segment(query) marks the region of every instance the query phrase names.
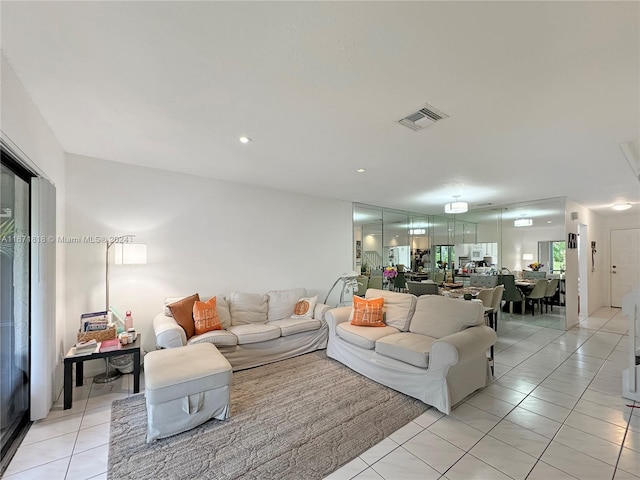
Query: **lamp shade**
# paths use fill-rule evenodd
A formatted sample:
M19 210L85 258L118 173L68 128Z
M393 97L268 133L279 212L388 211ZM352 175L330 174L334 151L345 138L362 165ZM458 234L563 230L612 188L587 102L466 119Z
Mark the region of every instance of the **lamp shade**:
M114 263L118 265L147 264L147 244L120 243L114 244Z
M445 204L444 209L445 213L452 214L464 213L468 211L468 206L467 202L455 201L457 202L452 202Z

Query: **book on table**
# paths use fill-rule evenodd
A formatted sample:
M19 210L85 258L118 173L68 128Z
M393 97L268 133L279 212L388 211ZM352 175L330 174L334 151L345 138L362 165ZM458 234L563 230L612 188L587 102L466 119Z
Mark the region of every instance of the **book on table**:
M98 344L97 340L93 339L90 340L77 342L75 346L75 350L77 354L87 352L95 352L98 345Z
M92 344L92 346L85 347L81 346L80 347L76 346L71 347L66 356L71 357L79 356L90 355L94 353L98 353L100 350L101 342L97 342L93 341L96 342ZM89 343L87 342L78 342L81 343Z
M99 351L102 353L112 351L119 350L123 347L122 346L119 339L115 338L116 339L111 339L102 341L101 344Z

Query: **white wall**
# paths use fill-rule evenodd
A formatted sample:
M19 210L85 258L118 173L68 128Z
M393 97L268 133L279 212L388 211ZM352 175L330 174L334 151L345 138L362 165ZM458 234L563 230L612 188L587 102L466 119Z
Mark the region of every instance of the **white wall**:
M227 294L236 290L256 293L303 286L322 300L338 275L352 268L352 203L236 184L91 158L69 155L67 159L67 234L71 237L136 234L135 242L147 244L148 264L141 266L110 266L111 304L120 311L132 310L135 327L143 334L143 347L148 351L155 348L151 319L161 310L164 297L198 293L202 295ZM105 301L104 270L105 245L100 243L67 244L67 315L66 342L69 346L74 340L81 313L102 309Z
M3 55L1 61L1 95L2 100L0 124L3 138L18 149L17 153L28 160L32 167L56 186L56 229L59 236L65 232L65 156L62 148ZM62 386L62 370L61 353L63 356L63 341L65 318L65 248L61 245L57 245L56 252L56 312L55 325L56 337L56 364L51 366L51 371L54 376L52 394L57 396Z
M517 270L521 270L531 263L538 260L538 241L560 241L565 239L564 226L539 227L533 226L531 227L503 227L502 234L501 250L502 262L499 268L504 266L508 268L512 271ZM522 253L529 253L533 255L533 261L526 261L522 259ZM542 270L547 271L548 264Z
M581 281L586 279L588 287L588 314L593 314L599 309L606 305L606 287L605 279L608 274L608 268L598 261L602 259L599 247L596 256L596 269L591 272L590 247L581 253L589 257L587 272L579 272L578 249L567 249L565 282L566 280L566 323L568 329L578 323L578 277L580 273ZM578 225L586 225L587 233L587 239L582 239L582 244L589 247L592 241L596 241L596 244L608 248L609 240L602 216L575 202L568 199L566 203L566 234L573 233L579 234ZM571 212L577 212L578 220L572 220Z

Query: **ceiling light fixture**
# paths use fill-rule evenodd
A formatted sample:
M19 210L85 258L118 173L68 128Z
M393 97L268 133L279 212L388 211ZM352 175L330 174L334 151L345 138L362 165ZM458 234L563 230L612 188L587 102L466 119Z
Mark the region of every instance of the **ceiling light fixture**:
M445 204L444 209L445 213L452 214L464 213L468 211L468 206L467 202L462 202L457 200L460 196L452 196L456 201Z
M532 226L533 222L532 219L528 218L519 218L515 220L514 221L514 227L525 227Z
M240 136L238 139L241 143L246 144L250 143L253 140L249 137L245 136Z
M366 169L364 168L359 168L355 171L358 173L362 173L366 172Z
M409 231L410 235L421 235L425 234L426 230L423 228L420 228L416 229L410 229Z
M632 207L631 203L623 203L619 204L615 204L612 208L615 210L620 211L626 210Z

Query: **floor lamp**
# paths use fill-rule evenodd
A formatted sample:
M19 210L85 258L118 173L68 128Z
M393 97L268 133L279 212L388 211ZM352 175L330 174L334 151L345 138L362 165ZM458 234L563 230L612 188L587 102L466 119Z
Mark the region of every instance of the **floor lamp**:
M355 271L351 271L343 274L337 279L329 291L324 301L325 305L326 304L331 293L338 283L341 281L343 282L342 289L340 295L340 300L337 306L344 306L344 293L350 286L352 289L357 288L357 280L358 275Z
M133 264L146 264L146 244L135 244L130 242L135 235L125 235L127 236L114 237L106 242L105 271L105 299L106 303L105 310L108 313L111 309L110 302L109 287L110 248L114 248L114 262L116 265ZM111 371L109 357L105 358L106 364L106 369L105 373L95 376L93 381L97 383L107 383L115 380L122 375L118 369Z

